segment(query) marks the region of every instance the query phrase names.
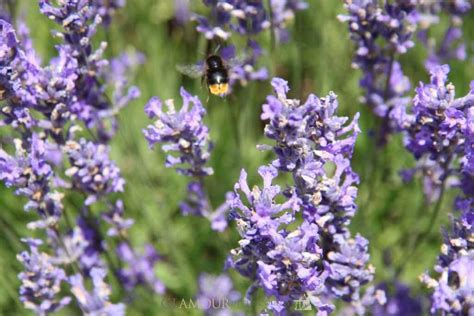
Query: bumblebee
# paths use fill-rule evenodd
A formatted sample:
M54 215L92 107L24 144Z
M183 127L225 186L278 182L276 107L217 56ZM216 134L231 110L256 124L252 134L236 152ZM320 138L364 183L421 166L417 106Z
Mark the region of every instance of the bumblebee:
M228 94L229 90L229 73L228 68L221 57L218 55L211 55L206 58L205 64L184 66L182 65L178 65L177 68L180 72L186 75L194 78L201 77L203 81L205 80L207 84L208 89L211 94L219 96L224 97Z

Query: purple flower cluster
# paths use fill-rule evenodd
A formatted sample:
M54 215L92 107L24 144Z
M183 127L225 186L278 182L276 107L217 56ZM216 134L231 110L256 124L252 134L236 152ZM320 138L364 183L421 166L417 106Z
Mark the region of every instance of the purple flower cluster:
M43 67L34 49L25 24L20 24L16 33L11 23L0 19L0 99L2 103L0 127L11 134L0 153L0 178L7 186L15 189L17 194L28 198L24 210L36 213L38 219L26 225L30 229L37 229L44 238L45 253L38 250L41 241L27 240L31 252L23 252L18 258L25 266L25 272L18 274L23 283L20 292L24 305L42 315L60 308L71 301L60 286L61 282L69 283L78 304L85 313L96 314L107 313L124 314L124 304L111 304L108 299L110 290L103 280L110 267L116 276L122 274L110 264L106 240L100 230L100 217L111 225L108 236L114 236L127 243L126 232L133 222L123 217L123 204L113 202L112 194L123 191L125 183L116 164L110 159L108 142L114 134L117 112L139 94L134 86L129 89L125 77L135 62L124 57L112 61L114 71L110 69L109 61L102 57L107 44L102 42L96 50L92 43L98 27L109 21L115 10L123 5L124 1L103 1L67 0L56 2L40 0L39 5L42 13L59 24L63 30L53 33L60 41L56 48L58 54ZM128 275L153 274L154 259L147 265L141 265ZM103 203L111 208L98 217L90 210L93 203ZM83 279L91 279L94 285L93 294L87 292L83 285ZM112 101L105 93L109 86L114 92ZM72 201L81 201L79 207ZM69 219L76 215L75 223ZM133 256L138 256L130 249Z
M453 220L452 232L444 234L444 242L441 247L441 253L438 258L438 261L434 268L438 275L435 279L426 273L420 277L421 281L433 290L432 298L431 312L453 315L469 315L474 313L474 284L472 276L474 269L474 242L473 238L474 222L474 216L472 207L462 212L459 217Z
M230 316L232 315L239 316L244 314L233 312L230 308L230 304L237 302L240 298L240 293L233 288L233 284L231 279L228 275L224 274L216 276L203 273L199 276L198 284L199 288L197 296L197 304L199 308L205 312L205 315L212 316L210 315L222 316L226 315Z
M283 41L288 39L288 35L285 28L286 24L293 19L295 11L306 9L308 4L301 0L285 0L271 1L271 13L265 6L263 1L255 1L241 0L237 1L217 0L204 0L204 4L212 9L211 16L215 17L215 21L211 21L202 16L195 17L199 23L197 30L205 35L206 38L210 40L216 38L226 40L230 37L232 32L242 35L255 35L270 27L278 36L279 40Z
M474 104L474 81L471 85L471 91L465 97L455 98L455 86L448 82L449 65L434 67L431 71L431 80L429 84L420 83L413 101L413 106L410 113L403 116L401 123L405 128L405 142L407 150L411 152L419 162L418 166L404 174L411 176L417 171L423 173L425 194L429 202L437 199L441 191L446 184L457 185L462 176L461 188L468 191L472 181L472 146L467 146L471 143L469 135L472 131L472 122L470 125L468 120L472 118L472 108ZM464 161L460 168L459 161ZM467 197L473 192L466 192ZM457 181L449 180L450 177Z
M39 246L42 244L42 240L32 239L23 240L29 245L30 252L25 251L17 256L19 261L24 265L25 271L19 274L19 278L22 282L20 289L20 300L26 308L33 310L38 315L46 315L62 308L70 303L71 297L64 297L58 300L55 296L61 291L61 283L66 282L66 274L64 270L54 265L49 255L39 250Z
M178 156L168 155L166 161L166 167L172 167L177 166L177 172L183 175L192 177L199 178L213 174L213 169L206 166L209 159L212 146L209 139L209 131L207 127L203 122L203 118L206 112L197 96L191 96L187 91L182 88L181 93L183 100L183 105L178 112L175 109L173 100L167 100L165 103L167 109L166 113L163 109L163 105L160 99L153 97L148 103L145 108L145 112L150 119L156 119L154 125L149 125L143 132L151 148L157 143L164 144L162 148L165 152L176 152Z
M262 67L258 69L255 69L258 59L263 55L262 49L256 41L248 39L244 57L237 56L235 45L231 45L221 48L221 57L226 61L229 67L229 84L231 89L237 82L242 86L246 86L249 82L258 80L261 81L268 79L268 72L266 68Z
M173 99L165 101L166 111L164 110L162 101L156 97L152 97L144 109L149 118L156 119L155 123L142 130L151 148L157 143L162 144L162 150L166 152L172 152L176 155L169 154L166 159L165 167L175 167L178 173L192 178L187 187L187 196L180 206L183 215L191 214L208 218L212 224L212 228L218 231L224 230L227 226L225 215L227 208L226 202L213 211L204 186L205 177L213 174L213 168L208 166L212 144L210 140L208 127L204 123L205 109L197 96L192 96L182 87L181 94L184 103L178 112L175 108Z
M122 303L114 304L110 302L109 297L111 293L110 286L103 281L106 275L106 271L95 267L90 273L94 290L88 291L85 287L83 277L79 274L75 274L68 279L71 286L71 292L76 298L80 307L84 314L89 315L125 315L125 305Z
M293 230L288 229L291 224L297 224L296 215L300 210L300 205L296 195L279 204L276 200L283 197L282 191L278 185L272 185L272 181L278 174L277 169L271 166L260 167L259 171L264 183L262 188L254 187L251 191L246 180L247 174L243 169L239 181L235 186L235 195L229 203L231 210L231 216L235 221L241 237L238 248L232 250L228 262L228 266L235 269L244 276L254 280L253 288L263 288L267 296L274 296L283 309L289 309L293 301L310 295L315 300L314 305L323 310L332 308L328 304L319 301L319 296L324 292L324 283L329 273L322 266L322 250L318 244L320 236L317 225L305 222Z
M406 315L413 316L422 315L423 308L420 298L416 297L413 297L410 289L407 285L396 281L392 283L381 283L376 287L386 293L387 297L387 300L385 304L374 304L371 311L373 316L402 315Z
M108 80L109 62L102 57L108 43L102 42L98 49L94 50L91 41L99 26L106 20L110 20L111 15L117 7L123 5L123 1L105 1L101 0L91 1L72 0L62 3L58 6L53 5L49 0L40 0L40 9L43 14L63 27L63 32L56 32L55 36L63 40L63 44L58 46L59 60L54 63L64 69L63 74L70 74L70 85L73 90L69 99L65 104L69 105L70 115L76 116L85 123L87 128L96 128L99 140L107 141L113 136L115 124L115 115L117 110L124 106L124 104L111 102L105 93L105 89L102 82ZM128 93L128 101L138 96L136 87L131 87ZM123 95L123 88L119 85L114 94L116 100L118 94Z
M228 262L229 266L238 270L241 274L254 280L253 288L262 287L266 294L276 298L277 302L268 307L273 310L290 310L292 301L307 298L322 312L333 311L332 299L339 298L360 306L360 287L372 280L373 267L368 266L368 241L361 236L351 237L348 226L356 210L355 198L357 193L358 176L351 170L350 161L358 132L357 117L347 125L348 118L336 116L337 96L331 93L323 99L311 94L303 105L297 100L287 98L288 86L286 81L276 78L271 82L277 96L268 96L261 118L269 121L265 129L265 135L277 143L272 147L263 144L262 149L273 149L277 156L271 166L260 167L259 172L264 182L263 188L254 187L251 191L246 180L246 172L242 171L240 180L235 186L235 195L228 203L231 209L230 214L235 221L241 235L240 246L232 251ZM284 190L271 182L280 173L291 173L294 183Z
M422 43L428 48L429 54L425 64L426 68L429 69L442 64L447 63L451 60L464 60L467 58L466 45L463 39L463 32L462 28L463 20L463 16L469 13L473 6L471 2L467 0L459 1L431 1L420 5L419 10L419 23L421 30L418 36ZM439 23L442 13L446 13L449 17L449 25L445 31L442 39L437 43L436 39L429 35L429 28L434 24Z
M408 102L406 95L410 88L410 81L403 73L401 65L396 59L397 55L405 54L414 44L412 39L417 23L416 1L410 0L387 2L382 6L377 1L363 0L346 0L345 5L349 15L339 15L340 20L348 23L350 36L356 47L356 53L353 63L354 67L362 70L363 76L359 84L366 92L363 100L382 121L380 128L379 142L384 143L389 133L401 129L392 118L396 113L405 108Z
M175 152L177 156L169 154L166 159L166 167L172 167L176 166L177 173L194 178L188 186L188 197L181 207L184 214L205 215L209 213L209 204L207 200L203 185L204 177L213 174L213 169L207 165L212 147L209 137L209 131L203 120L206 111L197 96L192 96L181 87L181 95L183 99L183 105L178 112L175 109L173 100L167 100L165 103L167 109L166 113L163 109L163 105L160 99L153 97L145 107L145 111L149 118L156 119L154 125L149 125L143 132L151 148L157 143L163 144L162 149L166 152Z
M96 144L83 138L78 141L69 141L66 143L65 150L71 164L71 167L66 170L66 175L72 178L72 184L73 188L79 188L79 190L88 193L88 198L84 201L85 205L89 205L97 201L101 196L105 196L114 192L123 192L125 182L121 177L119 168L109 159L109 150L107 146L102 144Z
M144 254L137 254L128 243L122 242L117 248L118 257L120 257L127 266L120 270L120 279L127 290L132 290L139 285L144 285L150 288L156 293L162 294L165 290L163 283L155 276L154 269L155 264L161 259L152 245L147 244L145 247Z

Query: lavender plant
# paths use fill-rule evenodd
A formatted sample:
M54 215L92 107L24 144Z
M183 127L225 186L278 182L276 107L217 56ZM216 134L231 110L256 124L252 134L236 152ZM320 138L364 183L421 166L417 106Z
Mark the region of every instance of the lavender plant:
M431 298L431 313L437 313L453 315L468 315L474 313L474 287L472 280L472 272L474 267L473 208L471 206L462 211L457 219L453 219L453 226L451 232L445 232L444 237L444 241L441 247L441 251L434 269L439 277L431 277L427 272L420 277L421 281L427 285L433 292Z
M251 191L246 180L247 173L243 170L239 181L235 186L235 194L229 203L231 216L236 222L241 238L238 248L232 250L227 265L254 281L249 293L261 287L267 295L276 299L267 307L277 313L291 310L292 301L308 298L321 314L334 311L333 299L341 299L352 303L360 314L364 313L360 292L361 287L372 280L374 269L368 263L368 241L359 234L352 238L348 226L355 213L358 176L351 170L350 159L359 129L357 123L358 114L350 124L344 125L349 118L336 116L337 97L333 92L323 99L311 94L303 105L299 100L288 99L286 95L289 89L286 81L276 78L271 82L277 96L267 96L267 103L263 105L262 120L269 120L265 130L266 137L275 141L275 146L263 145L262 149L272 149L277 156L270 166L261 166L259 171L264 183L262 188L254 187ZM278 185L272 185L272 181L280 173L290 173L294 182L283 191Z
M464 165L469 165L468 158L463 158L465 154L469 154L471 150L468 145L469 139L465 132L469 132L468 119L474 103L474 83L471 83L471 91L464 97L456 98L454 85L448 82L449 65L434 67L431 71L431 80L429 84L420 83L413 101L413 107L407 115L403 115L401 123L405 128L406 132L405 142L407 150L411 152L419 162L416 168L409 170L406 174L408 178L418 171L423 174L425 195L429 201L435 201L439 199L446 185L458 186L459 180L465 174L467 169L459 164L461 160L465 161Z
M428 48L429 54L425 64L426 68L430 69L437 65L441 65L447 63L451 60L458 60L462 61L467 59L466 44L463 39L463 31L462 27L463 21L463 16L466 16L472 8L472 4L468 1L453 1L449 2L443 1L432 1L419 4L419 24L421 28L418 37L424 45ZM449 18L449 25L445 30L442 39L437 43L436 39L429 35L429 29L435 24L439 23L441 15L447 15Z
M116 277L124 275L124 271L116 269L107 248L114 245L106 241L100 230L100 218L93 213L93 206L113 202L112 194L123 191L124 183L119 169L111 159L107 143L115 132L117 111L138 95L136 87L126 91L126 78L114 76L114 85L110 78L109 62L102 57L106 44L102 42L97 50L92 47L92 38L100 25L109 23L115 9L121 6L123 2L81 1L73 0L60 2L56 5L49 1L39 0L40 11L62 27L62 31L55 31L54 35L62 41L56 47L58 55L43 67L32 47L25 24L20 25L18 36L9 22L0 19L0 72L2 115L1 126L13 135L0 151L0 178L7 186L15 188L16 194L24 196L29 200L23 209L36 213L38 219L28 224L28 228L43 231L38 233L44 240L27 239L31 252L23 252L18 258L25 266L26 272L18 274L23 283L20 293L25 306L42 315L61 309L72 300L60 288L61 281L69 284L78 304L84 313L93 313L125 314L124 304L112 304L109 300L110 290L104 279L110 269ZM164 287L156 288L157 280L153 276L153 263L127 273L128 278L144 274L149 275L145 281L133 284L153 283L155 291L162 292ZM131 247L123 231L132 224L124 219L127 224L113 229L120 233L121 243ZM112 223L120 224L123 212L119 213L112 209L108 215L113 219ZM107 82L115 87L113 103L106 94ZM94 285L94 292L88 293L83 283L84 279L91 279ZM81 206L76 207L76 197L78 193L81 197ZM76 225L70 220L71 216L77 216ZM81 134L85 129L90 139ZM142 258L130 249L135 257ZM38 249L43 244L44 252Z
M416 2L412 0L389 2L385 0L381 6L378 1L355 0L357 1L348 0L344 2L349 15L339 15L340 20L348 23L350 36L356 47L356 54L353 61L353 67L361 70L363 75L359 85L364 89L365 93L362 101L367 104L377 117L381 118L378 134L378 144L386 144L388 135L402 129L397 124L397 114L407 106L409 99L406 95L410 89L410 80L404 75L401 65L397 60L399 56L405 53L414 46L413 35L416 29L417 15Z

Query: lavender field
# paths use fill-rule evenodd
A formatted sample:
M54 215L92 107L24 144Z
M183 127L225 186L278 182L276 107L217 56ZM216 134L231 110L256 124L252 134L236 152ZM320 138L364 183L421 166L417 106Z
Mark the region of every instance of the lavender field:
M474 2L465 0L4 0L0 4L0 315L462 315L474 314Z

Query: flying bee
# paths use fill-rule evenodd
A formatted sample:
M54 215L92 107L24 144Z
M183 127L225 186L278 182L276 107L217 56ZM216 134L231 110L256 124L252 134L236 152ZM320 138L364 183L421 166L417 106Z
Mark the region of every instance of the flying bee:
M201 77L203 81L205 80L210 93L217 96L224 97L228 94L229 90L229 71L227 66L222 58L218 55L211 55L206 58L205 64L191 65L178 65L177 68L180 72L190 77L195 78Z

